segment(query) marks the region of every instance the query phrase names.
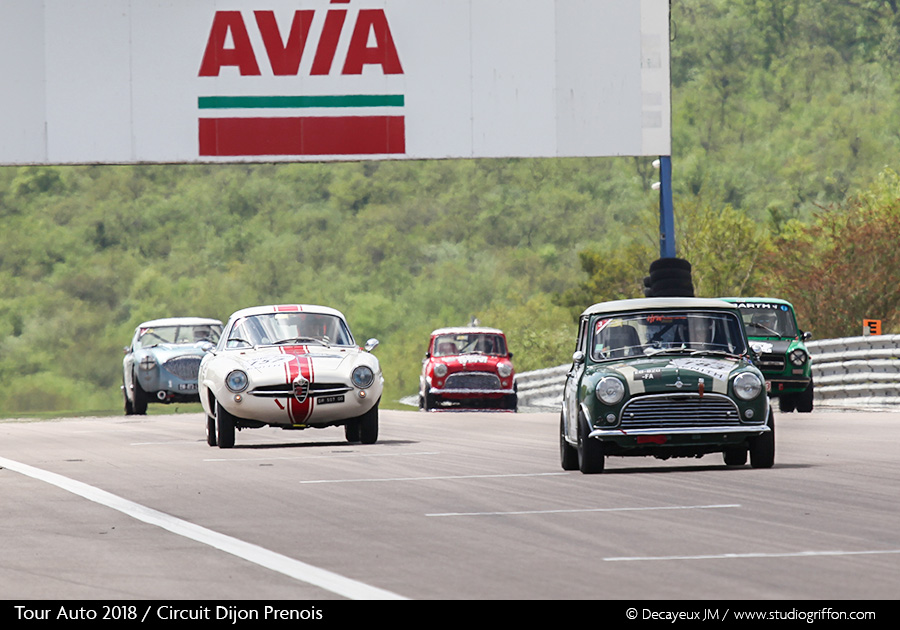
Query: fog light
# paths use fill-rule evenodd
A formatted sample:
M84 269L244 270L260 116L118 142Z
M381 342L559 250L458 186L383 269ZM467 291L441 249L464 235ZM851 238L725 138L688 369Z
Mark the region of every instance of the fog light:
M744 413L745 418L749 419L753 418L754 414L754 413L753 409L746 409Z
M606 416L606 419L607 423L611 424L615 423L616 419L616 415L611 413Z
M242 402L242 398L241 394L235 394L233 397L234 402L236 403L240 403Z
M361 399L365 399L367 396L367 392L364 390L359 390L358 393L359 398Z

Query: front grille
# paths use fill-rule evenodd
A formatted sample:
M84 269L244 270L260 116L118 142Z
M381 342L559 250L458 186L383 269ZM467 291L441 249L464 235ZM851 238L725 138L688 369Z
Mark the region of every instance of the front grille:
M337 395L349 392L352 388L344 384L338 383L331 383L311 382L309 385L308 396ZM289 397L295 395L291 384L281 383L283 384L269 385L257 387L248 393L256 396L278 398L276 397Z
M182 380L187 381L197 381L201 357L194 355L184 355L186 356L175 357L170 359L164 363L162 367L167 371Z
M702 397L698 394L688 394L674 395L664 394L644 396L632 399L624 407L621 414L621 429L642 429L723 426L736 426L741 424L738 409L734 402L724 395L707 394Z
M780 372L784 370L785 366L785 358L783 354L778 354L767 353L762 354L756 365L760 370L769 371L776 371Z
M464 372L450 375L447 379L444 386L447 389L493 390L500 390L500 381L497 375L480 372Z

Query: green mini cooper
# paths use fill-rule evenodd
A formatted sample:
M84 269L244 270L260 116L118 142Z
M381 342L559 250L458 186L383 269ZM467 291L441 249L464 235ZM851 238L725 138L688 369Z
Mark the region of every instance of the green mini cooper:
M814 389L809 352L804 342L811 338L811 333L799 330L794 309L791 303L777 298L743 298L721 298L735 304L741 312L752 349L757 353L756 364L764 375L769 396L779 400L779 409L783 412L799 411L807 413L813 411Z
M721 300L669 297L618 301L596 304L581 313L576 349L564 389L560 426L560 450L562 469L590 473L602 472L608 456L700 457L712 453L723 453L726 466L741 466L749 460L754 469L774 466L774 416L766 394L764 376L750 361L750 351L741 315L736 306Z

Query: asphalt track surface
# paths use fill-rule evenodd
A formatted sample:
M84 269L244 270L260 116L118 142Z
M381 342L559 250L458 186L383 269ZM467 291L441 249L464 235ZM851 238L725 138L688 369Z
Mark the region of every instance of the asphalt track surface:
M0 591L3 599L307 600L316 601L358 599L458 600L666 599L671 600L897 599L900 594L900 413L826 412L776 415L776 463L774 469L726 468L718 454L696 459L611 458L603 475L564 472L559 465L556 413L517 413L382 411L380 438L375 445L347 444L340 429L289 431L266 429L240 431L234 449L208 448L201 414L0 422Z

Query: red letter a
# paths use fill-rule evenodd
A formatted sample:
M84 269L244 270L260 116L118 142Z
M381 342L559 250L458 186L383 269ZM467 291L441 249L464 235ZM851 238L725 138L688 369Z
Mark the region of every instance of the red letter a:
M239 11L221 11L216 12L207 45L201 65L199 76L218 76L221 68L225 66L238 66L241 76L250 75L261 75L255 57L246 27ZM231 32L234 48L229 50L224 47L229 30Z
M360 10L349 45L347 56L343 70L343 75L361 74L363 65L368 64L376 64L381 65L384 74L402 74L403 72L387 21L383 10L377 9ZM370 32L374 34L375 46L371 48L367 47Z

